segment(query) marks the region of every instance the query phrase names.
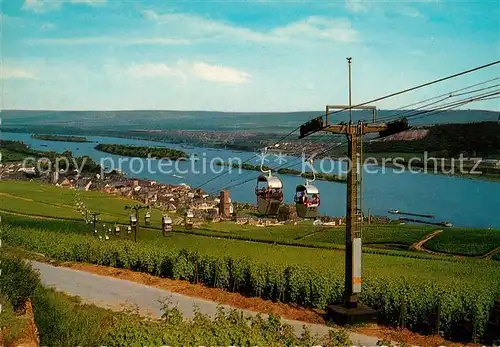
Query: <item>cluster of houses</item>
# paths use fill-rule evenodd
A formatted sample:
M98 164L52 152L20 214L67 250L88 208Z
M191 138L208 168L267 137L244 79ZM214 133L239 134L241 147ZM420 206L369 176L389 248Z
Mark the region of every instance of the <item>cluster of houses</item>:
M235 212L235 205L244 210L250 210L253 206L245 203L243 207L236 203L232 202L227 191L220 196L211 196L199 188L192 188L185 184L176 185L160 184L155 181L134 179L128 179L118 173L110 174L103 177L94 173L85 173L78 175L78 172L68 173L61 173L53 172L49 174L37 175L35 168L24 168L21 163L0 164L0 179L38 179L61 187L100 191L133 199L166 212L177 212L182 215L189 210L193 217L216 222L222 220L232 219L239 224L245 224L266 226L271 224L298 223L298 218L293 207L288 208L289 212L280 222L272 220L249 215L243 216L237 216ZM325 216L319 218L315 223L319 225L332 226L345 225L345 218L341 217L334 218ZM373 217L379 223L389 223L388 218Z
M167 212L175 212L179 210L191 210L195 215L206 214L219 214L220 198L212 197L207 194L201 189L193 188L185 184L176 185L160 184L154 181L131 179L108 182L99 190L112 194L119 195L140 201L147 205L155 207ZM230 213L233 213L232 206Z

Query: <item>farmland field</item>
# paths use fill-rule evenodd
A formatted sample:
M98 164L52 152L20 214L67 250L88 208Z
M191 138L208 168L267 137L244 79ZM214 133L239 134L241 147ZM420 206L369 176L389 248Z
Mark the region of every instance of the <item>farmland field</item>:
M399 225L364 225L362 236L364 244L375 244L386 243L401 244L409 246L413 243L422 239L426 235L430 233L435 228L427 226ZM345 242L345 237L344 228L331 228L321 231L319 231L303 239L309 242L324 242L328 243L341 244Z
M202 229L187 231L178 226L170 237L163 237L159 229L160 211L153 211L153 228L140 228L137 243L132 242L133 236L122 231L120 237L108 232L109 240L105 240L106 228L99 227L95 238L92 226L84 223L74 207L75 191L31 182L0 182L2 209L18 213L69 218L74 220L50 220L34 217L3 214L4 227L3 240L6 244L45 254L54 259L86 262L109 266L121 267L176 279L183 279L250 295L320 308L341 299L343 286L344 253L342 249L344 227L318 227L307 221L294 225L267 227L241 225L231 222L205 224ZM466 320L475 322L481 335L495 297L500 294L500 269L495 261L437 257L417 252L366 249L363 255L363 289L361 300L377 309L386 323L393 324L399 320L404 300L406 321L415 327L432 327L438 308L441 312L443 330L451 332ZM435 229L431 227L400 225L371 225L364 228L363 237L365 243L393 243L409 246ZM128 222L128 213L123 208L134 201L96 192L83 192L79 193L83 202L93 210L103 213L103 223ZM466 234L450 229L443 233L450 244L470 243L476 250L473 254L481 254L496 241L485 241L493 231L484 230Z
M10 212L40 216L61 218L82 219L82 215L77 211L75 206L76 200L74 190L67 189L39 183L24 181L0 181L0 203L1 209ZM104 193L92 191L81 191L82 201L90 210L100 212L102 221L113 222L128 223L128 217L129 213L125 209L126 205L136 204L137 201ZM160 210L152 209L152 218L151 220L153 225L160 226L161 214Z
M28 250L43 253L50 257L62 260L71 260L132 269L162 276L201 282L207 285L238 291L250 295L296 303L301 305L324 308L326 304L340 300L343 286L343 252L333 250L273 245L235 240L220 239L176 233L159 244L151 242L138 244L111 236L110 241L101 241L91 236L63 230L57 231L6 226L3 233L5 244L13 246L22 246ZM442 309L442 323L445 330L451 330L465 318L474 319L481 333L496 295L500 293L500 269L493 261L444 261L436 259L426 260L370 254L363 254L364 282L361 300L377 308L384 319L389 322L395 322L400 313L402 298L406 299L408 321L414 324L433 323L429 320L440 304Z
M500 261L500 252L495 253L492 257L492 259L499 261Z
M345 227L327 227L313 226L311 221L303 221L296 225L285 225L269 227L242 225L232 222L206 223L199 229L195 229L191 233L214 237L256 241L289 245L301 245L311 247L344 249ZM75 207L76 198L73 190L28 181L0 181L0 205L2 210L27 215L78 220L83 221L82 216ZM480 255L500 245L500 230L477 230L445 229L443 233L428 242L426 246L437 251L469 255ZM397 254L396 251L369 249L379 244L401 245L407 247L431 232L436 227L408 225L372 225L364 225L363 234L363 243L368 252ZM79 191L83 203L92 211L100 212L103 223L112 224L117 223L127 225L129 212L123 208L127 205L136 204L138 201L94 191ZM139 241L164 242L158 231L147 230L139 233ZM150 228L160 229L161 211L153 208ZM424 254L413 252L406 252L407 255L415 256ZM73 225L73 229L86 228L79 225ZM174 227L174 230L183 231L183 227ZM398 251L400 255L406 251Z
M473 256L482 255L495 248L500 246L500 230L472 229L466 229L454 228L452 229L445 229L435 237L428 241L425 245L426 248L436 251L441 252Z

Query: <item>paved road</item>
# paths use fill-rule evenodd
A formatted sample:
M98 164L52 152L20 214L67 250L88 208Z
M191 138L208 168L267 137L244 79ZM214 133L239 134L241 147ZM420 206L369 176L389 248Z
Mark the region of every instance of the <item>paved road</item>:
M113 309L121 309L125 305L136 305L142 313L161 317L162 300L169 298L174 306L177 306L185 317L193 317L193 306L196 305L201 312L213 316L217 311L218 303L198 298L190 297L164 290L139 284L134 282L97 275L77 270L61 267L56 267L43 263L32 261L32 266L40 272L42 283L71 295L80 297L85 303L92 303L102 307ZM330 329L324 325L306 323L298 321L282 319L282 321L294 327L299 334L304 324L308 326L314 334L326 335ZM378 340L377 338L351 333L351 338L354 344L362 346L375 346ZM249 315L256 315L255 311L239 310ZM221 305L226 308L233 308L226 305Z

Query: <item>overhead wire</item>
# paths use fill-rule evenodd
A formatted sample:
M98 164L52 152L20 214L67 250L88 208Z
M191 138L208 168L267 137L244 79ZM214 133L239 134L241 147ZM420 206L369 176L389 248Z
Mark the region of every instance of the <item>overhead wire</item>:
M466 70L444 77L428 82L396 92L380 97L373 99L369 101L354 105L346 107L340 110L325 113L324 117L327 117L329 115L341 112L346 110L353 109L370 104L375 102L380 101L396 96L412 91L419 89L438 83L454 78L468 74L477 71L493 66L500 63L500 60L489 63L470 69Z
M491 98L496 95L499 95L495 98L500 98L500 90L486 93L469 98L452 102L435 109L423 111L417 114L421 116L419 118L426 117L433 114L439 114L464 105L472 102L484 100L486 98ZM257 173L254 177L237 183L236 182L231 185L220 188L212 191L210 194L225 189L231 189L254 180L261 173ZM302 159L301 157L296 157L292 162L283 164L279 166L274 168L276 171L283 168L284 165L289 164L285 169L290 168L296 165L296 163ZM323 151L317 154L317 156L322 156L329 151L333 149L341 146L347 144L347 141L344 141L329 147ZM251 172L245 176L253 173Z
M500 89L492 92L484 93L472 96L468 98L456 100L446 103L430 109L424 109L417 111L410 115L405 117L406 119L410 120L414 120L419 119L425 117L415 117L424 114L428 114L437 111L458 105L457 107L462 106L470 102L479 101L484 97L490 97L496 95L500 90ZM384 120L388 121L394 120L401 117L397 115L392 118Z
M198 189L215 180L231 172L228 167L228 170L214 177L213 177L206 181L194 188ZM270 147L274 147L282 142L296 131L302 126L300 125L294 129L293 130L282 137ZM242 164L246 164L247 163L251 160L258 156L258 154L253 154L255 155L242 162Z
M386 99L406 93L412 91L457 77L477 71L493 66L500 63L500 60L499 60L470 69L466 70L444 77L412 87L377 98L352 106L331 112L325 112L325 114L320 116L321 118L330 115L342 112L351 109L355 108ZM194 188L200 188L213 181L231 172L229 167L228 170L216 176L209 179L196 187ZM273 145L271 147L278 145L287 138L300 128L303 125L300 125L284 136ZM254 158L258 156L255 153L254 156L249 158L242 163L243 164L247 163ZM487 82L481 82L479 85Z
M419 114L423 111L431 110L431 112L434 108L429 109L425 107L432 106L439 107L445 105L440 103L457 97L475 93L500 86L500 84L496 84L494 85L462 93L454 94L457 91L450 92L451 97L443 98L439 100L419 107L411 110L406 110L400 113L389 115L383 117L379 117L376 122L388 122L402 118L406 118L409 119L418 113ZM449 101L452 103L456 101ZM469 86L468 89L473 86ZM464 90L465 88L460 89Z
M440 98L448 96L450 94L463 91L468 89L488 83L495 81L500 79L500 77L496 77L488 80L477 83L455 90L432 97L419 101L409 104L392 110L390 110L395 112L398 111L403 110L417 105Z
M432 115L442 113L454 109L472 102L482 101L486 98L500 98L500 89L496 91L489 93L463 100L457 101L453 103L448 104L437 109L433 110L424 111L418 114L412 115L412 120L419 119ZM435 111L437 113L431 113Z

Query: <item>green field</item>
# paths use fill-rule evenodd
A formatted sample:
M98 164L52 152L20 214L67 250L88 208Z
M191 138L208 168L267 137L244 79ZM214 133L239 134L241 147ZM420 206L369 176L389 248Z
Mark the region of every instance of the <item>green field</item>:
M373 244L399 244L408 246L420 240L426 235L430 233L434 228L427 226L397 225L369 225L365 224L363 228L362 236L364 245ZM304 240L311 242L318 242L340 244L345 243L345 235L344 228L329 228L331 229L321 230L316 233L306 237Z
M77 201L74 190L66 189L44 184L26 181L0 181L0 208L5 211L16 213L45 217L77 219L83 220L81 213L77 209L75 205ZM80 194L82 198L82 202L87 206L90 211L95 211L101 213L101 219L106 222L111 223L117 222L122 223L128 223L129 211L125 211L125 206L130 205L137 204L137 201L99 192L89 191L88 192L82 191ZM159 227L161 222L161 211L152 208L152 225Z
M268 227L241 225L231 222L204 224L202 229L187 231L178 226L170 237L163 237L159 229L160 211L154 211L152 228L140 228L137 243L132 242L133 236L123 232L118 236L108 232L109 240L104 241L105 229L100 227L95 238L92 226L84 223L74 208L75 191L31 182L1 182L0 186L2 209L18 213L70 218L75 220L54 220L9 214L3 214L4 227L3 240L7 245L21 247L56 259L79 261L130 269L176 279L183 279L250 295L320 308L341 298L343 285L344 254L343 249L344 227L314 227L309 220L299 224ZM406 319L416 330L431 326L439 306L443 329L451 333L465 320L474 321L480 335L484 329L490 308L496 296L500 294L500 268L495 261L438 257L418 252L370 249L376 244L388 243L409 246L432 231L432 227L400 225L364 225L363 238L368 247L363 253L363 289L361 300L379 311L384 322L395 324L399 319L404 301ZM481 254L498 244L491 236L498 231L479 230L459 231L447 228L443 235L450 250L463 253L463 243L468 242L475 251L469 254ZM124 224L128 222L128 214L123 207L133 201L101 193L81 191L80 195L85 204L102 213L111 223L117 220Z
M101 241L94 237L69 230L32 229L25 227L10 227L6 225L4 229L3 237L6 244L45 254L51 258L87 262L108 266L121 267L176 279L183 279L229 290L236 290L245 294L321 308L329 303L339 301L342 295L344 256L342 251L276 245L214 238L176 233L171 237L163 238L161 243L149 242L136 244L128 240L112 238L108 241ZM363 254L364 284L360 300L378 309L385 322L395 323L400 315L402 300L407 304L407 321L415 325L432 323L431 318L439 305L442 310L442 323L445 330L451 330L465 318L476 321L481 335L496 295L500 294L500 268L492 261L445 261L434 259L427 260L371 254Z
M199 229L195 229L190 233L214 237L283 244L284 245L299 245L311 247L344 249L345 227L330 227L314 226L311 221L303 221L296 225L286 225L267 227L236 224L232 222L215 223L207 222ZM82 215L75 206L77 199L74 190L28 181L0 181L0 205L2 210L14 213L43 217L62 218L83 221ZM444 229L446 230L424 245L432 250L460 255L478 256L500 246L500 230L468 229ZM430 226L365 224L362 232L363 244L368 252L401 254L379 248L388 246L392 248L405 249L436 229ZM128 225L129 211L125 211L125 206L138 203L136 201L121 197L94 191L78 191L82 202L92 211L101 212L102 223L111 224L118 223L124 225ZM140 241L163 242L158 232L141 232L138 237ZM161 225L161 211L152 208L151 228L159 229ZM407 252L409 256L423 255L421 253ZM184 231L184 227L173 227L177 231ZM81 228L73 224L73 228Z
M500 247L500 230L472 229L452 228L454 229L445 229L435 237L428 241L425 245L427 248L435 251L470 256L477 256L482 255L495 248Z
M89 304L83 304L79 299L51 289L43 287L37 273L11 250L0 255L4 269L2 282L0 286L0 300L2 307L0 314L0 344L7 346L27 345L26 339L20 344L23 332L29 321L27 316L18 316L15 307L24 306L25 301L30 301L33 308L35 322L41 345L58 347L75 346L157 346L171 345L175 346L188 345L241 345L272 346L293 345L309 346L325 343L330 346L329 339L336 339L337 345L348 346L352 345L346 332L342 330L331 332L331 336L320 337L322 341L306 333L299 337L294 336L293 329L281 323L278 317L270 316L265 319L261 317L245 317L237 311L220 309L214 318L198 313L191 319L184 318L179 310L169 304L168 297L163 304L162 313L165 319L146 319L138 314L133 308L122 312L115 312Z

